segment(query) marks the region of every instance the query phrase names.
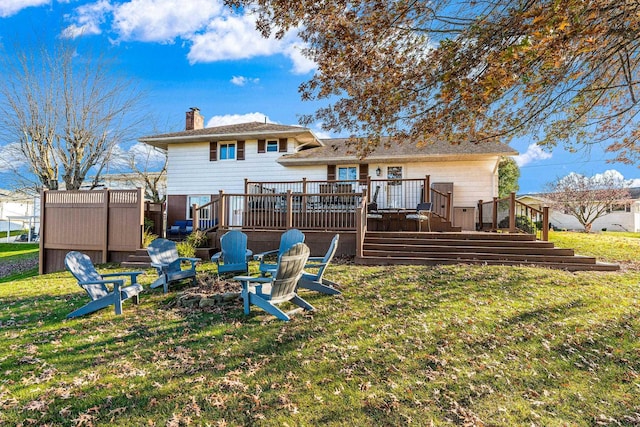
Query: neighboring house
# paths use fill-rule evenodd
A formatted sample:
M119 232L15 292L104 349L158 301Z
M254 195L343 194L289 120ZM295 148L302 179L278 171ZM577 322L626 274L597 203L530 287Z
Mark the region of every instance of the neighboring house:
M592 231L600 231L604 229L611 231L619 231L640 232L640 188L631 188L629 190L631 197L629 201L617 205L613 205L609 213L595 220L592 226ZM574 216L565 213L554 209L550 209L549 218L553 228L565 230L577 230L582 231L585 229ZM517 200L535 208L540 209L544 206L551 206L544 193L518 196Z
M489 200L498 195L498 165L501 157L514 155L518 153L505 144L493 143L474 144L463 141L455 145L439 140L419 147L412 143L394 145L389 148L379 147L364 158L359 158L348 146L345 139L320 139L308 128L256 122L207 128L203 127L204 119L194 107L186 115L186 131L142 137L139 141L168 151L167 188L167 222L171 223L178 219L191 219L190 207L194 202L201 206L208 202L222 190L227 193L245 193L245 179L254 182L274 181L327 180L403 179L423 179L428 175L432 186L453 192L453 207L475 208L479 200ZM402 204L401 195L389 193L383 196L384 202L391 206Z
M107 188L113 190L122 190L131 189L132 187L145 189L146 184L142 176L137 173L130 172L130 173L101 174L97 186L93 189L103 189ZM159 177L157 189L161 195L166 194L166 175L159 176L160 172L147 172L148 177L152 180L158 179ZM83 185L81 186L81 190L87 190L91 188L94 177L88 177Z
M20 193L0 189L0 231L7 231L10 225L12 230L19 230L28 228L38 219L39 211L38 204L40 198L30 196Z

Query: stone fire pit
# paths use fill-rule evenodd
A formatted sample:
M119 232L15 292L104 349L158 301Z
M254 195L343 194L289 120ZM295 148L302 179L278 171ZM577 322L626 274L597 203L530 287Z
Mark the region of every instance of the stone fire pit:
M222 279L212 275L203 275L197 277L197 285L186 289L178 293L176 302L176 306L180 308L195 309L214 309L226 306L235 305L241 305L241 300L240 296L241 290L241 286L239 282Z

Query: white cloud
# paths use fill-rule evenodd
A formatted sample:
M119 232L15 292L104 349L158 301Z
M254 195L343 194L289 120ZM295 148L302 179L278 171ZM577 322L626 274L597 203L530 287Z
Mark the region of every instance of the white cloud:
M265 39L255 28L255 18L250 15L238 15L224 14L215 18L210 22L205 31L195 34L191 37L192 45L187 57L191 63L203 63L230 60L247 59L259 56L269 56L279 54L286 56L292 61L293 66L291 71L295 74L304 74L316 69L316 64L303 56L301 50L302 46L297 38L295 30L290 31L280 40L273 38Z
M295 43L288 46L285 51L287 56L292 60L293 64L293 70L292 70L294 74L305 74L310 72L317 68L317 64L313 61L304 56L302 53L303 46L299 44Z
M273 38L265 39L256 31L253 17L246 15L227 15L219 15L210 21L205 31L191 36L192 45L187 57L191 63L212 62L223 60L230 60L245 59L257 56L266 56L280 53L282 49L280 45L282 42Z
M246 59L262 56L282 55L290 59L292 66L291 72L297 74L305 74L315 69L317 65L302 55L302 45L295 29L290 31L280 40L273 38L265 39L255 28L255 17L250 14L235 14L219 0L131 0L119 2L112 0L94 0L75 9L73 13L65 17L69 24L62 34L68 37L77 37L83 35L99 34L107 30L106 26L110 25L109 31L115 34L114 42L131 41L166 43L173 43L180 39L186 42L189 48L187 59L191 64ZM52 0L21 0L25 2L48 2Z
M230 114L218 116L214 116L209 119L206 126L211 127L252 122L258 122L277 123L270 120L265 114L257 112L252 113L242 114Z
M19 12L23 9L30 7L46 5L50 4L52 0L2 0L0 3L0 17L8 17L13 15Z
M233 76L231 80L230 81L231 83L237 86L244 86L250 83L255 84L259 83L259 79L257 78L250 78L243 76Z
M108 14L112 12L113 8L108 0L100 0L96 2L83 5L75 9L73 16L67 16L66 18L74 21L74 23L63 30L63 37L74 38L85 35L90 35L101 34L101 27L105 22Z
M520 167L524 166L532 162L539 160L544 160L552 158L552 154L544 151L541 147L536 144L529 144L527 151L523 154L514 157L516 164Z
M213 17L222 13L223 5L221 1L213 0L132 0L116 7L113 14L114 18L113 29L119 36L121 40L131 40L153 42L172 42L178 37L189 37L204 27Z

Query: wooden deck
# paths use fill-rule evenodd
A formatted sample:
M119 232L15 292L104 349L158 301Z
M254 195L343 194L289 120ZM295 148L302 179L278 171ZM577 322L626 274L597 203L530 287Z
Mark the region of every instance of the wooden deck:
M356 263L364 265L386 265L401 264L430 265L463 263L468 264L503 265L529 265L573 271L619 271L619 265L598 262L594 257L576 255L572 249L555 248L553 243L536 240L535 236L523 234L474 232L444 233L387 232L367 232L365 236L362 257L356 258Z

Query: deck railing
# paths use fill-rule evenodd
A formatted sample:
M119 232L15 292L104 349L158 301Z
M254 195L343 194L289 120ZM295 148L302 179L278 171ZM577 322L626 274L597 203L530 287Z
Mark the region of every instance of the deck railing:
M549 221L549 211L547 206L540 210L519 201L515 199L515 193L511 193L510 196L502 199L496 198L489 202L478 201L478 216L479 230L484 231L506 231L512 233L518 232L536 235L539 240L548 241Z
M433 189L427 195L422 184L428 183L428 176L426 180L374 180L357 181L359 192L354 191L355 181L350 183L325 181L283 182L246 183L246 188L251 191L240 194L229 194L222 192L207 205L193 207L195 229L207 230L217 226L222 228L239 227L246 229L261 229L274 230L295 228L317 230L356 230L360 227L366 227L367 204L372 202L367 189L384 185L392 188L399 181L406 200L428 196L422 200L432 200L434 212L446 220L451 221L452 201L451 192L446 194ZM502 231L534 234L541 240L548 240L549 218L548 208L537 209L516 200L513 192L509 197L501 199L495 198L489 202L478 201L477 229L483 231ZM390 208L385 199L387 191L384 198L376 200L379 209ZM309 191L322 189L328 191ZM295 189L307 189L300 192Z
M245 194L258 194L281 195L290 191L295 194L305 195L310 194L323 194L332 193L339 194L352 193L357 194L366 192L368 203L375 202L378 209L415 209L418 203L434 201L434 212L449 221L451 217L452 197L451 192L446 194L430 188L430 175L424 178L416 179L373 179L369 177L364 180L308 180L304 178L300 181L253 181L245 180Z
M201 212L204 207L218 207L212 215L211 226L216 225L224 229L238 227L245 229L264 229L273 230L295 228L321 230L355 230L356 224L356 207L360 205L365 198L366 190L362 193L347 192L315 193L295 193L290 189L284 193L252 193L234 194L221 192L218 198L209 204L201 207L194 207L194 212ZM200 224L199 228L204 229L203 224L210 225L201 219L195 224Z

